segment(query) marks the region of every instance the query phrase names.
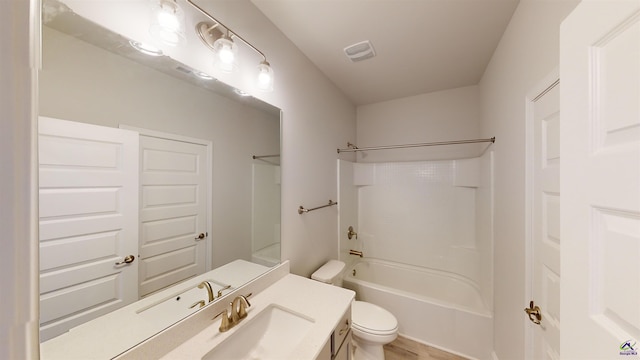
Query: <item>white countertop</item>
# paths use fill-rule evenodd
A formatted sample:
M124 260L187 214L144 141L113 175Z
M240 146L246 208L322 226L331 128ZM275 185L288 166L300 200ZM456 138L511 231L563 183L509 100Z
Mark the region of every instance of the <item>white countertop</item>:
M297 359L315 359L329 339L331 334L341 318L349 308L355 296L353 291L325 284L292 274L288 274L261 292L249 298L252 305L248 310L247 318L230 330L223 333L219 332L220 319L211 320L211 324L195 335L162 357L163 360L180 359L200 359L216 346L247 324L263 310L272 305L277 305L314 320L313 326L291 354L290 358Z
M67 332L40 345L40 359L60 359L109 359L134 346L166 328L199 308L189 309L193 299L188 300L186 295L179 305L181 313L176 317L163 319L162 311L155 311L154 306L192 289L202 281L207 280L222 284L229 284L233 286L223 293L230 292L269 270L267 267L242 260L237 260L193 278L160 292L144 298L136 302L71 329ZM201 299L207 300L205 289L198 289L202 294ZM221 286L213 284L215 293ZM149 316L145 316L145 309L150 309Z

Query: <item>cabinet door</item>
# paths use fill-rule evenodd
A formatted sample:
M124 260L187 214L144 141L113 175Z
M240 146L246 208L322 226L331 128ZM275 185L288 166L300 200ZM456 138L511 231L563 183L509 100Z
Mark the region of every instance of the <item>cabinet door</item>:
M350 331L349 330L346 336L342 345L332 359L335 360L350 360L352 357L351 338L352 336Z
M332 355L335 356L338 352L345 340L350 334L351 322L351 308L345 312L345 313L339 322L334 331L331 337L331 345Z

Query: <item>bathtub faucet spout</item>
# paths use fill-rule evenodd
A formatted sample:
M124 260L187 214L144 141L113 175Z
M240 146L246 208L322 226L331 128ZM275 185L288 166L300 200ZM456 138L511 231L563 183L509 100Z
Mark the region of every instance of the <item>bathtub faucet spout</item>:
M356 255L360 257L363 257L363 253L362 251L350 250L349 253L351 255Z

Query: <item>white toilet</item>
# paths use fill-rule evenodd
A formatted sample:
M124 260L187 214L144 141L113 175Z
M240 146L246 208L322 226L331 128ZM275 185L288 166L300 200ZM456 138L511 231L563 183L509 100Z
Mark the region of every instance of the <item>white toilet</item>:
M376 305L361 301L354 301L352 304L352 326L351 326L355 351L353 355L354 360L383 360L384 356L383 345L391 342L396 339L398 332L398 322L394 315L388 311ZM338 286L342 286L342 274L346 263L336 260L331 260L314 272L311 277L314 280Z

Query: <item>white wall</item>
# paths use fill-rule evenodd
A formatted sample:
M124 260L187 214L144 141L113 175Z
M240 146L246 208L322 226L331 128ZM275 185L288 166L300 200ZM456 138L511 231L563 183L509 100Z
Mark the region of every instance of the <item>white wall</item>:
M366 105L357 107L357 146L361 147L446 141L453 140L474 139L480 135L480 95L478 86L469 86ZM416 160L468 158L478 156L485 145L461 145L373 151L358 154L358 162L407 161Z
M37 173L35 144L34 139L36 132L32 120L37 112L32 101L37 82L37 76L35 72L37 53L31 53L30 1L0 1L0 87L0 250L0 290L0 359L36 359L38 352L38 277L37 242Z
M525 347L525 328L530 325L522 310L530 300L526 298L525 269L526 260L525 229L525 96L539 81L553 70L559 64L559 24L576 5L578 1L552 0L522 0L519 5L493 56L480 83L482 114L482 136L496 136L495 153L495 231L494 270L495 283L494 300L494 348L496 357L500 359L523 359Z
M218 267L236 259L251 260L252 154L277 154L280 150L280 114L266 113L245 105L240 99L236 102L81 41L52 29L43 27L43 65L39 81L40 115L116 128L121 124L206 140L213 142L212 177L212 213L207 215L212 219L212 267Z

